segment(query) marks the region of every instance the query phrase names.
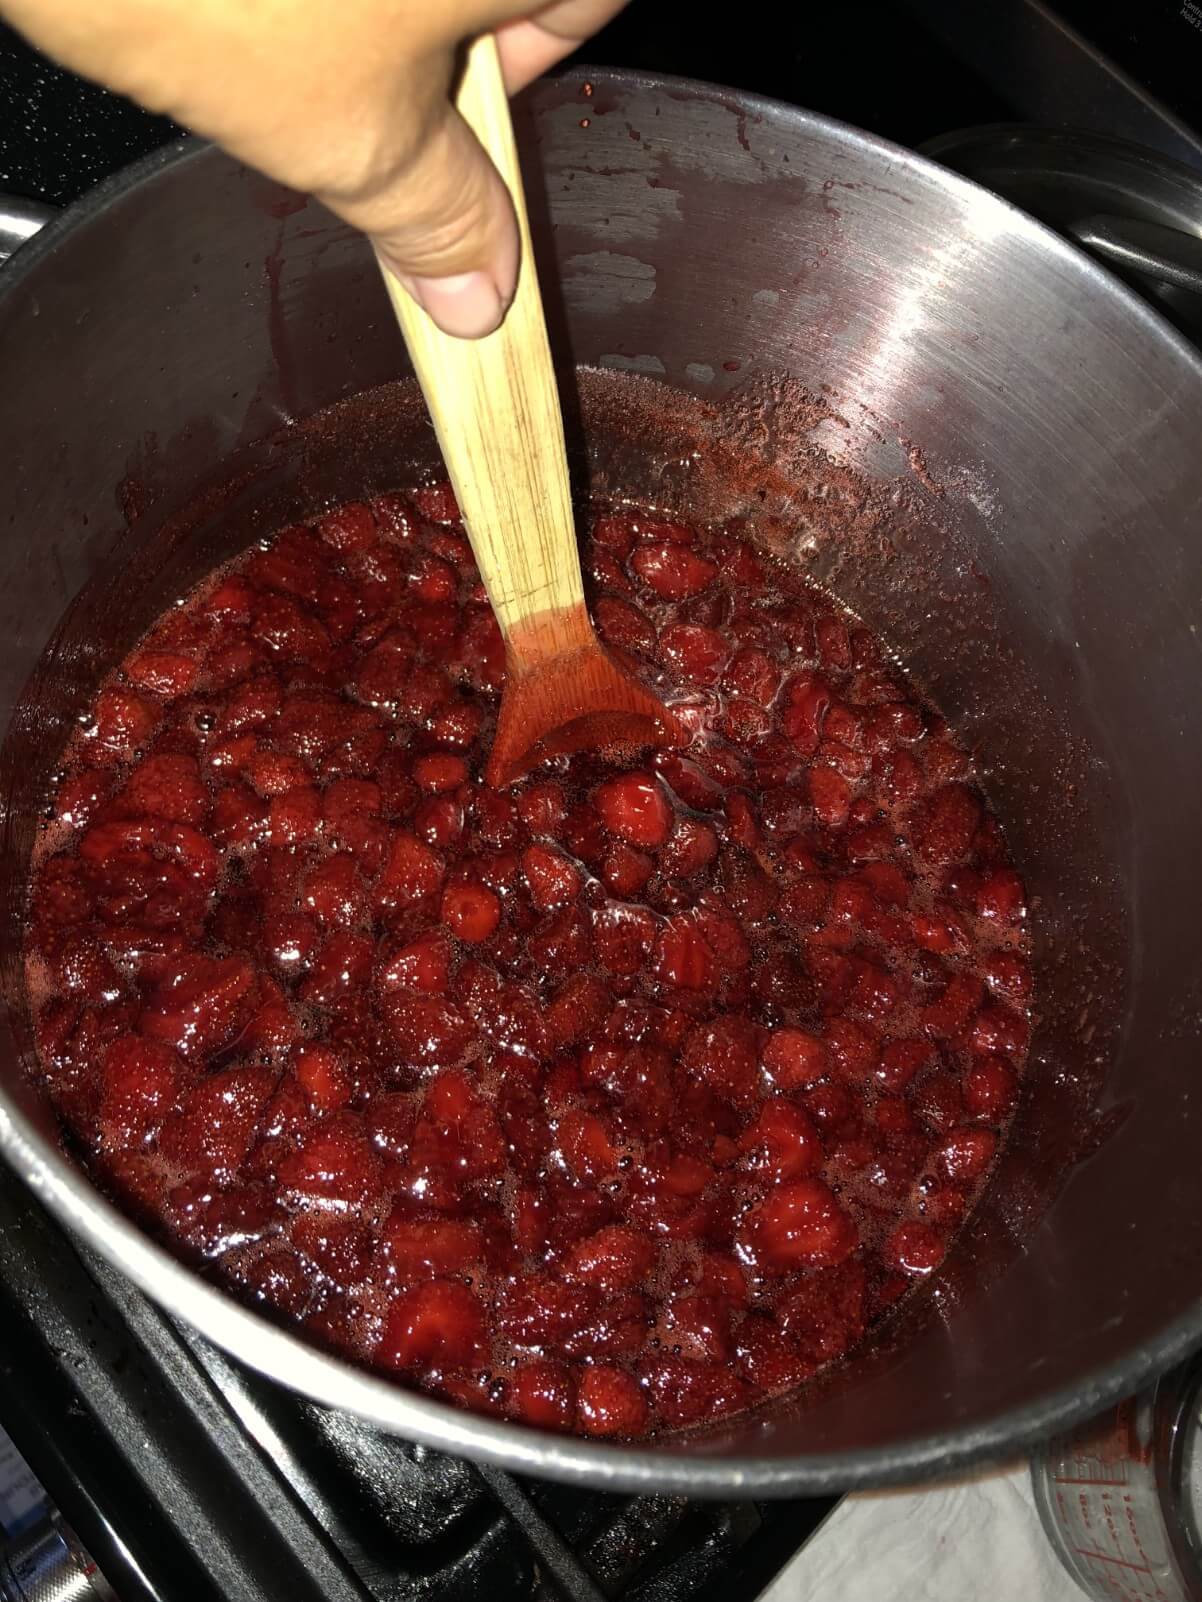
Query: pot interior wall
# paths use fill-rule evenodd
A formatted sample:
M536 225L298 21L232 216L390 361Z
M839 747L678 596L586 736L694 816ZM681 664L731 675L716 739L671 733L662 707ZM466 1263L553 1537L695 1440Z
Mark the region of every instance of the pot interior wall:
M891 640L937 703L990 759L989 787L1036 902L1041 994L1030 1092L993 1192L939 1278L872 1347L804 1398L661 1451L772 1457L890 1448L955 1431L961 1445L1008 1413L1010 1434L1038 1429L1056 1390L1074 1385L1083 1409L1118 1382L1106 1366L1172 1357L1199 1329L1194 1287L1202 1243L1201 1107L1191 1093L1202 994L1191 949L1202 876L1191 816L1202 773L1199 635L1202 370L1090 266L994 200L835 127L710 92L599 76L586 111L571 80L544 86L522 120L560 355L579 479L706 515L744 513ZM116 193L73 229L34 245L0 300L7 383L0 404L7 465L0 497L0 706L17 710L3 754L4 1090L33 1109L17 957L24 866L33 824L70 720L118 654L203 571L281 521L340 497L393 486L434 463L431 440L409 387L368 394L407 367L366 247L332 219L211 151L199 151ZM572 377L573 362L636 375L630 383Z

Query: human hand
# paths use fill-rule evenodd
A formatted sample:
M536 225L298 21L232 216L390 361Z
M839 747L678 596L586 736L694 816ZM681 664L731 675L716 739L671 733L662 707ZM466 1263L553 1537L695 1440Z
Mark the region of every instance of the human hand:
M218 0L0 0L0 10L39 47L74 69L215 140L238 157L293 188L315 195L340 216L369 234L383 260L447 333L479 338L499 325L516 287L518 240L511 200L495 169L451 103L457 49L464 40L494 29L507 88L513 94L562 58L618 11L625 0L557 0L532 8L516 0Z

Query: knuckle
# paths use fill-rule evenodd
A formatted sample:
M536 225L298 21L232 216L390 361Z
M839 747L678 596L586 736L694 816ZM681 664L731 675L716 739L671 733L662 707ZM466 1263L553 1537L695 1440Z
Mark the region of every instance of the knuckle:
M394 256L404 260L407 270L420 275L460 272L475 267L492 242L497 219L490 172L484 157L464 168L449 170L429 163L419 179L402 185L380 200L375 222L366 223L369 232L380 236Z

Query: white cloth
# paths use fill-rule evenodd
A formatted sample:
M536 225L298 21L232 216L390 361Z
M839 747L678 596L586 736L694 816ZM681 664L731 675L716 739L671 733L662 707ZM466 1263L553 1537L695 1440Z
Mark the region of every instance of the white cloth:
M1083 1593L1067 1575L1046 1537L1033 1500L1026 1460L917 1487L849 1494L763 1594L762 1602L978 1602L1082 1602Z

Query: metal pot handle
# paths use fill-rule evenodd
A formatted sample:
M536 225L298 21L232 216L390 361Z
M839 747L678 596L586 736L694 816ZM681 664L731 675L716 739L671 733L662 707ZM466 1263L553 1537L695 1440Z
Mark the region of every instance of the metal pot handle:
M1101 215L1094 215L1071 224L1068 229L1077 242L1110 265L1202 294L1202 237L1150 220Z
M54 208L37 201L18 197L0 195L0 266L23 244L43 227L56 213Z

